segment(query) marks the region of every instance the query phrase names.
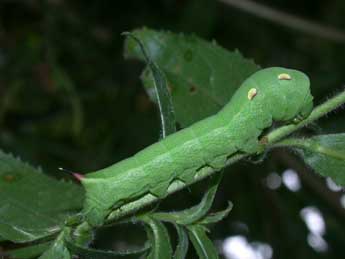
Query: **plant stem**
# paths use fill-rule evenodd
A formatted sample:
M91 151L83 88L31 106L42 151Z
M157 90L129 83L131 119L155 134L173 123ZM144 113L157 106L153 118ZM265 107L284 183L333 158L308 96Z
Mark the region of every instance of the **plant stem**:
M284 137L288 136L289 135L293 132L307 125L323 116L342 105L345 103L345 91L344 91L339 94L333 97L322 104L316 107L306 119L296 124L292 124L284 126L281 127L271 132L265 137L269 145L276 142Z
M313 139L293 138L289 138L281 141L271 146L276 147L294 147L306 150L312 151L312 152L321 154L337 159L344 160L345 162L345 154L334 149L328 148L322 145L317 142L313 141Z
M345 103L345 90L343 92L326 101L326 102L316 107L308 117L304 120L296 124L292 124L284 126L272 131L264 137L263 137L266 141L266 147L273 147L274 143L287 136L299 129L316 120ZM120 218L131 214L140 209L153 203L158 201L160 199L152 194L148 194L137 200L127 204L113 211L107 218L107 222L110 222ZM172 183L169 187L167 191L167 195L172 194L209 176L217 172L213 168L209 167L205 167L196 173L193 181L187 184L180 181L176 181ZM245 158L250 156L252 154L235 154L227 160L226 165L227 166Z
M290 28L292 28L308 34L313 35L336 42L345 43L345 35L344 31L324 25L287 13L250 0L218 0L230 6L231 6L252 14L256 16Z

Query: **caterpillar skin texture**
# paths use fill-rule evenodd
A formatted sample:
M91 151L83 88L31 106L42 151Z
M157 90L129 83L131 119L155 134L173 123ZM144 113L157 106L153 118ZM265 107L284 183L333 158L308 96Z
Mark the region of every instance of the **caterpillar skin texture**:
M149 146L131 157L99 171L88 174L82 179L82 183L86 190L86 195L83 213L88 223L96 226L102 224L111 211L146 194L150 193L158 197L164 197L171 182L175 180L180 180L186 183L190 183L199 169L206 166L219 170L225 166L226 159L237 152L252 154L260 151L260 145L258 139L263 130L271 126L274 121L290 121L296 118L304 118L310 114L313 106L309 78L302 72L284 68L274 67L261 70L246 79L225 107L216 114L196 123L191 126L166 137L162 140Z

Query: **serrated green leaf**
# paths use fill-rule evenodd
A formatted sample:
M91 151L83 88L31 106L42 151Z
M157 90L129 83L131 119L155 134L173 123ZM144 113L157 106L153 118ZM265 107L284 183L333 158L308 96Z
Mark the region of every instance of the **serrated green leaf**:
M225 218L229 214L233 207L233 203L229 201L228 203L228 207L225 210L209 214L199 221L198 220L198 224L202 224L204 225L216 223L220 221Z
M181 211L165 213L166 212L159 212L152 214L153 217L160 220L172 222L181 225L188 225L198 221L206 215L210 209L213 203L214 198L216 194L218 187L222 177L222 171L213 177L208 188L201 201L198 205L192 207Z
M15 158L0 151L0 233L3 238L15 242L26 242L35 240L54 235L60 231L65 219L72 213L78 210L82 207L83 197L83 189L75 184L56 180L46 175L39 170Z
M206 234L206 230L203 226L199 225L192 225L187 227L188 231L189 229L188 234L199 257L199 259L215 259L219 258L217 250L213 243L208 237Z
M345 186L345 133L340 134L336 134L324 135L317 136L307 139L290 139L283 141L288 145L295 147L299 149L299 153L307 164L316 172L325 177L330 177L336 183L341 186Z
M129 36L128 40L132 39L137 42L143 55L145 59L146 64L150 71L153 79L153 83L155 95L155 99L157 102L159 109L161 122L162 138L164 138L168 135L172 133L176 132L176 122L172 100L170 94L168 90L167 83L164 73L160 69L151 59L147 53L140 39L136 37L130 33L126 33L125 35Z
M238 51L231 52L221 47L214 42L210 43L195 36L176 34L168 32L157 31L145 29L136 30L132 33L141 40L153 60L163 71L167 79L175 110L176 120L180 123L182 127L186 127L197 121L214 114L224 106L243 81L260 68L253 62L244 58ZM144 59L139 48L133 41L127 40L125 44L125 57ZM149 95L155 100L152 89L152 78L145 72L142 78Z
M173 259L185 259L187 254L189 245L189 241L187 232L184 227L174 224L177 231L178 238L178 242L174 255Z
M146 223L146 226L149 239L151 243L151 249L150 253L147 258L150 259L157 259L166 258L168 259L172 257L172 249L169 235L167 230L163 223L148 216L144 216L140 218L142 219L141 220Z
M52 242L44 242L46 243L42 243L22 248L11 250L5 253L13 259L25 259L36 258L43 253L51 246Z
M66 234L69 231L63 230L59 235L47 251L40 256L39 259L72 259L72 257L66 246L64 239Z

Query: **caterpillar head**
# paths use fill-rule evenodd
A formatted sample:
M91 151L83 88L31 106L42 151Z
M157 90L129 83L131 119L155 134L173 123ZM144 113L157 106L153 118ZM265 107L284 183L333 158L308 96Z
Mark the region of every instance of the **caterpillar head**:
M274 120L286 121L306 118L310 113L313 106L313 98L310 92L310 82L308 77L302 72L295 70L279 67L273 67L258 71L250 77L246 85L248 88L248 99L253 96L254 91L255 93L255 98L263 105L269 107ZM254 85L255 91L251 89ZM260 94L262 98L258 98Z

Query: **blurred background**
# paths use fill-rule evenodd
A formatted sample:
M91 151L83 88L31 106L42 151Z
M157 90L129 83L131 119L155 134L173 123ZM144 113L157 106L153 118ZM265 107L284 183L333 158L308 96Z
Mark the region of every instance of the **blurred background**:
M344 87L345 77L345 2L340 0L331 1L311 0L298 1L275 0L246 1L168 0L124 1L0 0L0 145L3 150L14 154L58 177L57 168L61 166L79 172L88 172L104 167L129 156L157 140L160 134L158 111L146 94L140 80L140 74L145 64L135 60L123 60L123 38L121 32L143 27L195 34L207 40L215 40L224 47L230 50L238 49L245 57L254 59L261 67L284 66L302 70L310 76L315 103L320 103ZM291 153L284 150L275 150L263 164L240 163L230 168L226 174L216 199L215 209L225 208L227 200L234 202L234 208L227 219L212 227L211 237L215 241L225 258L236 259L302 258L344 258L343 249L345 242L345 192L328 179L320 178L304 166L303 162ZM199 201L205 188L205 183L201 183L189 189L172 196L161 204L161 209L178 209L193 205ZM97 243L99 247L123 247L130 241L140 239L137 231L107 231L99 234ZM345 132L344 111L339 111L323 119L309 130L318 133ZM288 14L262 12L262 5Z

